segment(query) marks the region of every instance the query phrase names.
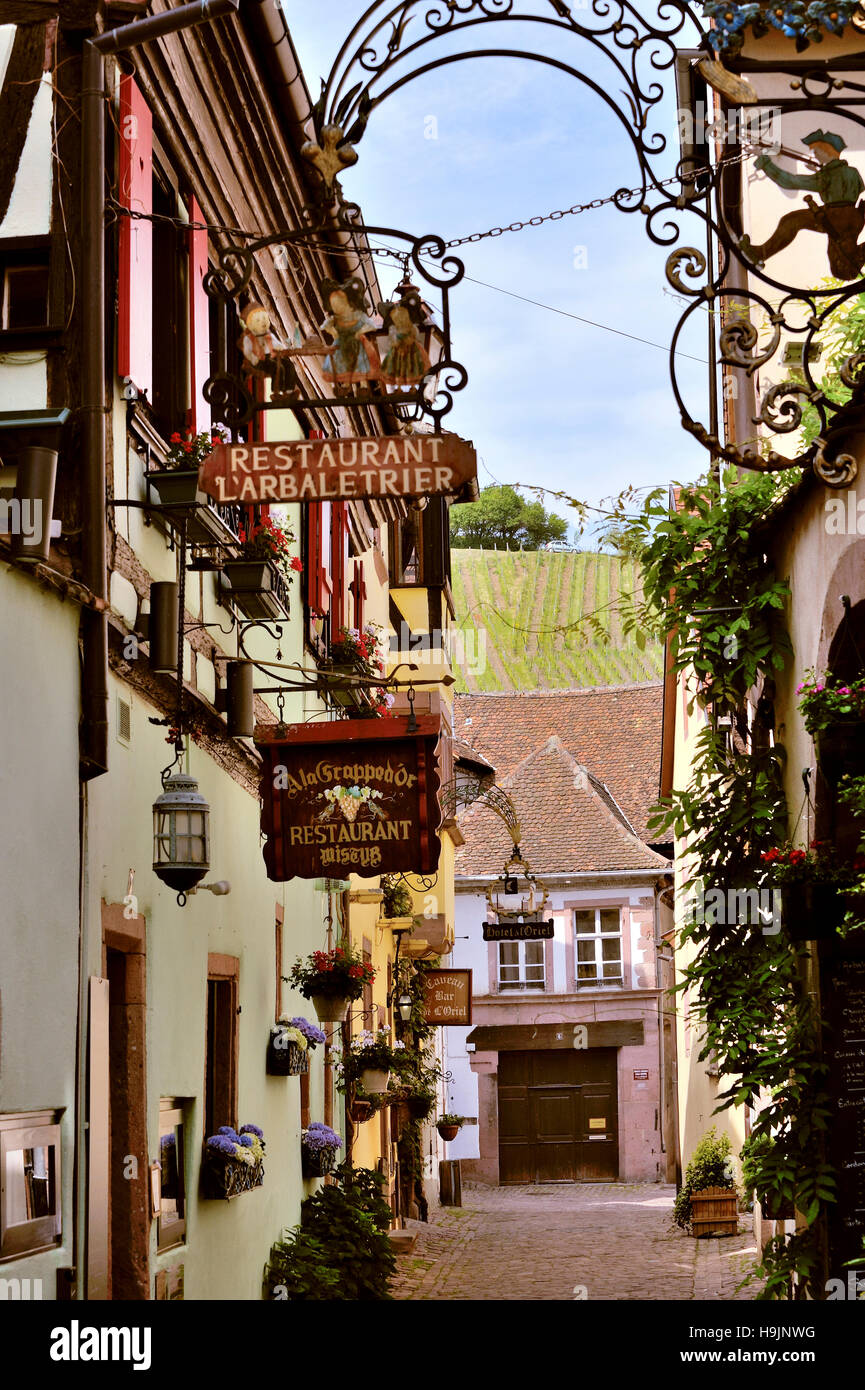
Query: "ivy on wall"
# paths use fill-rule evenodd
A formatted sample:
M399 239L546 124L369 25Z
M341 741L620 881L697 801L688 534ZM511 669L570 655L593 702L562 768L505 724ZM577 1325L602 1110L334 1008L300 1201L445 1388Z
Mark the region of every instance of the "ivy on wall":
M757 888L767 879L761 852L786 840L790 829L783 785L783 752L771 739L773 677L792 653L783 618L790 588L772 570L765 545L770 514L791 483L785 478L759 475L679 490L676 510L670 513L667 490L652 493L629 526L642 543L644 596L627 618L669 635L673 669L691 674L692 704L706 709L708 720L695 739L689 786L675 789L657 808L651 828L658 839L671 830L687 857L686 893L697 883L721 889L726 902L736 901L729 891ZM718 1108L762 1104L753 1126L754 1138L766 1137L752 1159L759 1190L773 1200L792 1199L809 1224L804 1232L775 1238L766 1249L758 1272L766 1281L759 1298L792 1298L794 1272L797 1295L823 1296L815 1283L819 1261L819 1215L835 1197L835 1180L823 1152L830 1115L825 1066L819 1056L819 1021L800 975L805 948L748 920L746 912L692 915L680 933L694 951L679 988L691 987L692 1009L705 1035L700 1060L716 1054L722 1080Z

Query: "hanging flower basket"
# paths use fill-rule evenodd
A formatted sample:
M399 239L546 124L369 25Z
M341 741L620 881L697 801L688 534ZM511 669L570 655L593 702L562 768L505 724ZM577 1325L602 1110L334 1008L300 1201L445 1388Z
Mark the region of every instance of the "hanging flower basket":
M841 722L820 730L814 735L818 765L829 782L836 782L843 774L860 775L865 774L865 720L851 720Z
M435 1107L436 1100L435 1096L422 1093L418 1093L407 1096L406 1101L411 1118L415 1120L427 1120Z
M778 1221L795 1220L795 1208L792 1200L768 1194L764 1194L759 1200L762 1217L767 1220Z
M455 1124L447 1125L439 1123L437 1129L440 1136L444 1141L451 1141L455 1139L459 1133L460 1126Z
M369 1095L382 1094L387 1091L391 1072L377 1069L367 1068L360 1072L360 1083L364 1091Z
M351 1000L341 996L313 994L311 999L317 1018L323 1022L344 1022Z
M358 1124L364 1123L370 1119L375 1112L375 1105L371 1100L360 1098L354 1098L349 1105L349 1114L353 1123Z
M815 883L801 883L782 888L782 922L791 940L798 941L826 939L836 932L851 904L851 900L842 895L836 885Z
M202 1191L205 1198L227 1200L262 1186L264 1174L264 1139L261 1130L251 1125L244 1125L238 1133L227 1126L205 1141L201 1173Z

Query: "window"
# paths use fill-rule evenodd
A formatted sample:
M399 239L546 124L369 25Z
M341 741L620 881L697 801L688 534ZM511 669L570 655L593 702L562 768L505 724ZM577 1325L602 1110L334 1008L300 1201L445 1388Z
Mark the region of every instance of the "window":
M208 969L207 1018L207 1046L205 1088L205 1136L210 1137L222 1126L236 1126L237 1121L238 985L238 960L234 957L210 955Z
M60 1127L58 1112L49 1111L0 1115L0 1261L27 1255L59 1244L61 1239Z
M623 986L623 978L620 912L618 908L575 910L574 919L576 942L576 988L586 987Z
M157 426L166 439L173 431L185 429L188 404L189 347L188 342L188 234L170 221L157 221L153 223L152 244L152 337L153 345L151 402ZM161 217L178 219L181 211L177 193L170 179L154 166L152 210Z
M516 942L499 942L499 975L498 986L500 991L511 990L543 990L545 986L545 964L544 957L545 943L541 941Z
M161 1098L159 1132L160 1192L160 1208L157 1225L157 1246L160 1251L185 1243L186 1235L185 1208L186 1201L185 1182L184 1118L183 1102L170 1098Z
M0 330L9 331L43 328L49 324L49 239L45 237L0 239Z

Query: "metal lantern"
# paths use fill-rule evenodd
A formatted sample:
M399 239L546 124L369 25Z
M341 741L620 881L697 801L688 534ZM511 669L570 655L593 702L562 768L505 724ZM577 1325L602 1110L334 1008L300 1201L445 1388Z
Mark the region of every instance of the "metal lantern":
M209 868L209 805L199 792L196 780L187 774L176 772L164 778L164 790L153 805L154 833L153 870L162 881L177 891L180 905L184 905L187 892L203 879Z
M399 997L397 1003L400 1018L403 1023L407 1023L411 1020L412 1004L412 996L405 990Z

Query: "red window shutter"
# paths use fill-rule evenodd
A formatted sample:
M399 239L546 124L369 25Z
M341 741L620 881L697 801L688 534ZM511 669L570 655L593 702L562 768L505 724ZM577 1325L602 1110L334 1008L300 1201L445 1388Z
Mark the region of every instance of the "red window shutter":
M349 587L354 599L354 626L360 631L364 625L364 601L366 597L363 562L355 559L353 571L353 580Z
M152 225L149 221L121 216L119 220L118 369L120 376L130 378L140 392L152 393ZM121 203L132 212L152 213L152 119L151 114L133 78L123 75L120 88L119 185Z
M333 631L336 636L342 626L350 626L349 622L347 585L349 560L349 544L347 518L347 503L343 501L331 504L331 568Z
M206 230L193 228L190 232L189 281L190 337L191 351L191 402L189 428L195 434L211 428L211 410L202 393L203 386L210 374L209 298L203 287L203 281L208 269L208 235ZM189 216L192 223L204 222L201 210L195 197L191 196L189 202Z
M331 526L330 503L307 503L306 509L307 560L306 573L306 592L307 602L311 610L321 617L330 611L331 588L330 579L330 530ZM322 439L326 437L323 431L310 430L309 439ZM338 635L334 629L333 636Z

